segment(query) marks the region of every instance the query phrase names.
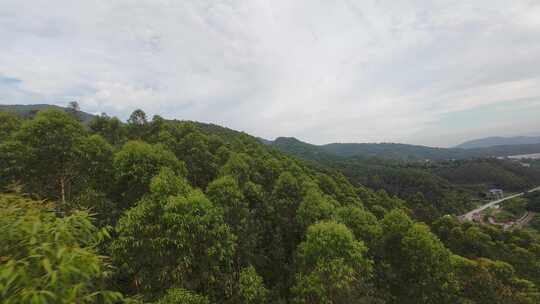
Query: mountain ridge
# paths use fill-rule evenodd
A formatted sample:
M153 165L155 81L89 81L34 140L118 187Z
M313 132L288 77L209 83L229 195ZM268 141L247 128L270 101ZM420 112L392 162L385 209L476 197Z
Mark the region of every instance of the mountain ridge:
M491 147L505 145L515 145L532 144L536 144L540 143L540 136L514 136L508 137L496 136L488 137L470 140L462 143L453 148L460 148L467 149L478 148Z
M375 157L389 159L409 160L413 161L428 160L440 160L463 159L490 157L505 157L518 154L530 154L540 152L540 144L504 145L466 149L462 148L440 148L418 145L413 145L397 143L334 143L322 145L316 145L304 142L293 137L279 137L272 141L265 141L266 144L273 146L283 152L289 153L309 158L320 158L336 156L341 157L361 157L368 158Z

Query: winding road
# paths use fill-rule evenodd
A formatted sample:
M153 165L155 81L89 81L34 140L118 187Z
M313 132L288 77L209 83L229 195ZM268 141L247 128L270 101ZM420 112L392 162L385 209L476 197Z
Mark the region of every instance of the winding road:
M475 214L476 214L486 209L496 205L506 200L521 196L526 192L522 192L517 194L516 194L505 197L504 198L493 201L490 202L465 214L461 215L460 218L466 220L472 220ZM540 190L540 186L527 191L527 192L536 191Z

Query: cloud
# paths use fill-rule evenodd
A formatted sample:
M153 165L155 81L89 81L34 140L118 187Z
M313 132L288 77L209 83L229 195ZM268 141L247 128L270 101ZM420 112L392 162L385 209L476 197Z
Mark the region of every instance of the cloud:
M149 113L172 118L201 120L221 124L267 138L284 135L296 136L314 143L334 142L389 141L449 145L461 139L463 130L456 129L454 137L446 124L441 123L448 114L501 103L515 104L519 100L538 100L540 93L540 4L536 1L389 1L246 1L238 0L216 1L121 0L117 1L26 1L4 0L0 5L0 34L3 46L0 50L0 74L7 79L19 79L16 83L1 82L0 103L27 102L52 102L61 104L76 98L88 112L105 112L125 118L134 108L142 108ZM444 132L449 140L446 144L433 140L433 132ZM515 132L529 132L532 124L521 121ZM471 134L485 134L474 130L486 130L485 125L471 125Z

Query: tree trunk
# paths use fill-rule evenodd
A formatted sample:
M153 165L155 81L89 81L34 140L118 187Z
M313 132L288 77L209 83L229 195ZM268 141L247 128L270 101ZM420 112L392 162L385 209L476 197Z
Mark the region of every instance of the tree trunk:
M65 177L62 176L60 179L61 193L61 201L63 206L65 206L66 202L65 197Z

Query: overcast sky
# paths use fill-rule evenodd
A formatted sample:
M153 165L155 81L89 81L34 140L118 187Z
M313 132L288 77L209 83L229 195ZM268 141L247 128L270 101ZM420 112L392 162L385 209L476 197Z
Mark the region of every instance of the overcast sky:
M345 142L400 142L441 146L451 146L467 139L495 135L540 134L540 0L387 1L215 0L162 0L42 1L0 0L0 104L52 103L62 105L77 99L84 111L105 112L125 119L133 109L141 108L151 115L211 122L270 139L279 136L293 136L312 143Z

